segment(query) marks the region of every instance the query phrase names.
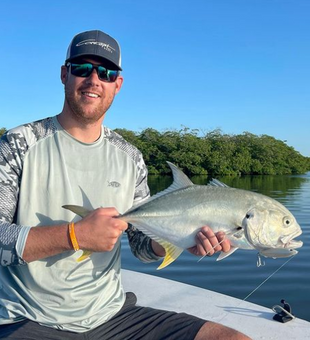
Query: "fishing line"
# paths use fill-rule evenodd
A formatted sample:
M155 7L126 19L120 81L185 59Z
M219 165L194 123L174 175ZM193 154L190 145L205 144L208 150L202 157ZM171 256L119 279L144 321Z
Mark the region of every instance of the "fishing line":
M223 240L219 242L210 249L205 255L201 257L198 261L199 262L207 256L211 251L212 250L216 248L214 247L216 247L222 243L225 239L225 237Z
M293 260L291 259L297 255L295 255L291 257L283 264L270 275L260 284L250 293L242 300L245 301L256 291L266 282L275 274L284 266L290 261Z
M270 275L260 284L243 299L242 301L245 301L255 292L264 284L273 276L290 261L297 255L293 255L295 256L288 257L290 258L284 263ZM223 242L226 238L226 235L223 240L219 242L208 251L205 255L201 257L198 261L199 262L208 255L211 251L212 250ZM232 231L226 234L227 235L235 234L233 235L235 235L241 232L243 230L238 230L240 231ZM259 254L258 255L259 257ZM260 261L261 263L261 260Z
M293 260L291 259L297 255L295 255L291 257L283 264L270 275L257 287L249 294L242 300L240 300L240 303L235 307L240 307L244 301L245 301L256 291L266 282L275 274L290 261ZM220 323L228 314L228 312L225 312L222 317L218 320L215 322ZM279 307L281 308L280 305Z

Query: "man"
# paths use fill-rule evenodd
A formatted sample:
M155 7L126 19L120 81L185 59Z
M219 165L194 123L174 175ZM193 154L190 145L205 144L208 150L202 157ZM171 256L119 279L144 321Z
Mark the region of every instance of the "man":
M86 31L75 36L69 46L65 63L61 68L61 80L65 88L65 99L62 112L57 116L48 118L10 130L1 138L0 153L0 284L0 338L13 339L188 339L220 338L248 339L241 334L228 328L187 315L160 311L136 306L134 294L124 294L120 281L120 237L126 229L133 253L144 262L156 261L166 254L161 246L121 220L114 218L148 196L147 171L140 152L102 124L105 115L122 85L120 47L113 38L100 31ZM214 235L209 228L203 227L197 236L197 246L189 250L194 254L203 255L221 250L228 251L230 246L223 234ZM81 205L93 211L81 219L61 207L65 204ZM94 252L85 260L79 263L80 250Z

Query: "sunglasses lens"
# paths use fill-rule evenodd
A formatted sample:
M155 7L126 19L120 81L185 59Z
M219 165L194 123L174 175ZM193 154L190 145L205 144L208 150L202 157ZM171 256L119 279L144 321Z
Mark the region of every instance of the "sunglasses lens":
M90 63L78 64L71 63L71 72L74 76L83 77L89 77L91 74L94 68L97 70L98 76L100 80L107 82L115 82L115 81L119 74L119 71L115 70L109 70L102 66L95 66Z
M114 70L109 70L101 66L98 66L98 73L99 79L100 79L107 82L114 82L119 74L118 71Z
M93 70L93 65L89 63L84 63L86 64L71 64L71 73L76 76L81 77L88 77L91 73Z

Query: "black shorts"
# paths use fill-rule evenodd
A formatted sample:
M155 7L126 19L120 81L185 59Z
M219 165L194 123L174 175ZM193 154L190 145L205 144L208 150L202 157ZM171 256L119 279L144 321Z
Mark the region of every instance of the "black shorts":
M196 317L183 313L170 312L146 307L141 307L136 305L136 296L132 293L127 293L125 303L121 310L110 320L95 329L82 333L75 333L66 331L62 331L42 326L32 321L23 321L18 323L7 325L0 325L0 339L47 340L149 340L190 340L194 339L199 330L206 321Z

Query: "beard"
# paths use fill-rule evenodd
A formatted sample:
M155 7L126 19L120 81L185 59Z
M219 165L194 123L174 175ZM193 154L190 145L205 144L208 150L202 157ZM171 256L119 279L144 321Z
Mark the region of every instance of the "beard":
M114 93L106 97L100 97L100 102L98 99L98 103L94 104L88 103L87 100L81 97L77 97L75 92L69 87L65 86L65 99L70 109L72 114L77 120L83 124L92 124L102 120L105 114L112 104L114 97ZM83 89L84 92L91 91L91 89Z

